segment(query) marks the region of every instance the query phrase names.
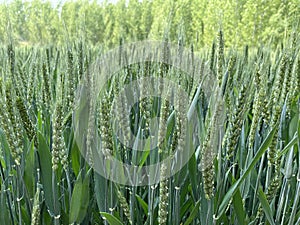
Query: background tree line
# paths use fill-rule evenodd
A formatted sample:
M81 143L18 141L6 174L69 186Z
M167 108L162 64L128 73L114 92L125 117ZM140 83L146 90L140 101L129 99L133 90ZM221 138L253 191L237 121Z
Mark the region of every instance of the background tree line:
M25 2L21 0L17 0L7 4L0 4L0 41L5 43L12 40L22 44L38 44L61 43L74 40L80 37L90 44L101 44L108 48L118 44L121 37L126 41L133 41L147 39L161 39L167 35L169 39L175 41L180 37L186 44L194 43L198 47L210 45L217 31L221 27L225 35L225 44L231 46L238 47L246 45L254 46L271 41L275 45L286 38L291 30L299 32L299 23L300 7L299 0L141 0L120 0L115 4L106 2L101 3L86 0L68 1L53 7L49 1L34 0L29 2Z

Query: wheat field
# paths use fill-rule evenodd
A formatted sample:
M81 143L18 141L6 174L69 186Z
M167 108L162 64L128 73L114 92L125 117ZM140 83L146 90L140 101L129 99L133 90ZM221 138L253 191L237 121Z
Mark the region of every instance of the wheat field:
M0 48L0 175L0 224L108 224L112 225L129 224L192 224L196 225L223 224L300 224L300 93L300 68L299 35L293 32L282 45L237 49L224 46L223 33L220 29L210 49L204 48L194 52L193 46L184 46L190 57L182 60L190 67L200 69L190 75L164 62L146 61L124 66L102 84L101 93L91 96L97 75L91 68L100 56L108 53L100 47L91 46L83 41L71 42L58 46L21 46L15 43L4 45ZM159 181L150 185L132 185L115 182L96 171L94 164L114 158L121 162L141 168L159 162L170 156L175 158L175 150L192 153L185 164L180 164L180 169L170 175L163 163L159 171L150 171L150 177L159 172ZM183 100L165 86L166 93L170 100L156 97L141 97L150 89L145 83L140 85L138 90L133 88L122 95L122 87L133 85L136 80L155 77L169 80L186 92L187 101ZM141 144L142 152L137 152L124 144L124 140L141 140L149 138L152 130L157 130L157 145L152 148L147 140ZM78 101L78 87L88 88L85 101ZM210 77L212 95L207 95L203 77ZM99 142L102 160L97 158L90 150ZM115 126L127 126L130 131L116 134ZM188 122L187 111L194 108L193 124ZM117 110L112 113L113 102L121 95ZM179 50L172 55L180 58L181 41L174 44ZM130 54L124 54L115 62L129 60ZM138 97L135 105L129 105L130 95ZM88 117L76 119L75 113L88 113ZM151 122L153 118L158 118L155 129ZM171 55L165 54L165 61ZM75 132L83 124L82 130ZM125 171L123 179L127 179Z

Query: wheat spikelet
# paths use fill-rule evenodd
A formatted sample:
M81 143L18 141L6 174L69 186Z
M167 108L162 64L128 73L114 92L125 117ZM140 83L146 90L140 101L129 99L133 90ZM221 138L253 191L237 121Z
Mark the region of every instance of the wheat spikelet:
M35 62L31 64L31 69L29 74L28 79L26 90L27 90L26 95L27 101L30 103L32 103L33 98L34 94L34 85L35 81L34 83L36 76L36 68L37 66Z
M175 96L175 103L177 108L176 113L176 118L178 118L177 123L177 129L176 127L177 135L177 150L179 151L183 151L185 146L186 131L187 127L186 128L187 120L187 116L185 110L185 103L183 97L182 99L180 95L176 95L178 96ZM180 91L180 86L179 89Z
M160 180L159 195L160 197L158 215L158 223L159 225L163 225L167 224L168 208L168 201L169 197L168 186L168 179L166 179L166 167L163 163L161 166L160 176Z
M68 48L67 55L67 83L68 87L67 91L66 104L67 111L73 110L74 99L76 84L76 77L73 71L74 58L73 56L72 49L70 48Z
M95 115L97 112L95 108L96 103L95 96L96 96L94 88L95 88L94 80L94 76L93 76L88 72L86 79L88 91L87 99L88 105L88 124L86 142L86 156L85 156L88 161L89 164L93 164L94 163L93 159L92 148L92 143L95 137L95 124L96 120L95 119Z
M226 143L224 147L225 147L227 154L227 158L233 158L235 149L238 142L239 136L241 129L243 121L244 110L245 106L245 101L246 89L245 85L242 85L237 102L233 112L231 120L229 122L228 133L226 137Z
M130 209L125 197L122 194L118 189L117 194L118 198L121 206L126 217L130 225L131 223L132 225L132 221L130 215Z
M48 104L49 106L48 102L51 102L51 96L50 87L49 74L49 70L48 72L47 67L45 63L43 63L42 68L43 82L44 86L43 93L43 104L46 108L46 110L49 110Z
M249 150L252 150L253 146L254 139L257 127L259 127L259 123L261 114L261 109L263 106L263 102L265 98L265 92L264 85L260 83L264 83L264 79L260 76L262 76L260 70L259 72L259 68L256 73L256 85L257 85L254 99L252 116L252 120L248 138L249 148Z
M215 54L216 49L215 51L216 46L215 42L213 42L211 51L210 60L210 69L212 72L214 68Z
M213 151L214 151L211 147L209 143L210 141L210 134L208 134L208 135L205 142L203 143L202 150L203 153L202 154L201 166L202 170L203 182L204 191L206 199L210 200L213 196L214 186L214 167L213 160L214 156Z
M203 179L203 183L204 191L206 199L211 200L214 195L214 183L215 169L214 165L215 151L218 147L219 137L219 129L222 125L223 111L222 113L223 105L223 104L219 99L216 100L216 105L208 128L206 138L202 146L202 152L201 167ZM217 93L216 95L218 99L220 98Z
M291 112L291 106L294 99L295 101L295 97L298 96L299 92L300 89L297 89L298 85L298 81L299 83L297 76L300 71L299 69L297 72L297 67L299 67L300 68L299 64L299 60L297 60L297 58L299 59L300 58L300 54L298 52L298 57L295 57L295 60L290 59L290 75L289 82L287 85L287 89L286 87L288 94L287 93L286 111L287 111L286 115L287 119L290 118Z
M35 130L31 121L28 115L27 110L23 101L20 97L17 97L16 104L17 108L19 112L20 117L22 121L23 125L24 128L30 141L33 140L34 140L34 144L37 149L38 145L37 136Z
M8 128L7 127L7 131L6 136L12 136L11 145L11 152L16 164L20 165L21 156L23 151L22 148L22 134L21 129L19 123L15 122L17 121L17 116L15 108L14 94L11 86L11 82L9 80L6 84L5 90L6 98L6 104L5 109L7 110L6 119L8 119L8 124L14 129Z
M150 124L149 121L151 117L151 108L152 100L145 97L143 96L148 96L149 92L148 88L145 84L145 80L144 82L143 78L149 76L150 72L151 64L151 62L145 62L143 66L144 67L143 70L141 77L140 90L140 96L142 96L143 98L140 97L139 102L140 115L143 129L142 128L143 133L147 136L150 128Z
M14 76L15 72L15 51L13 47L13 45L14 44L10 43L7 48L7 53L9 61L10 71L12 76Z
M217 78L219 86L221 86L222 82L223 75L224 53L224 46L223 33L221 29L218 34L218 43L217 66Z
M113 150L112 129L110 121L110 100L109 95L106 91L101 101L101 107L99 107L99 122L98 126L100 131L102 147L102 151L105 157L109 158L113 154Z
M161 105L162 104L160 112L159 128L158 133L158 139L159 149L159 153L163 153L162 152L165 147L165 138L166 128L167 124L166 124L169 114L169 112L170 104L168 100L165 100L161 99L162 101Z
M67 165L66 159L63 153L64 151L65 145L63 137L62 123L63 119L62 112L63 109L61 100L59 100L56 104L56 105L53 116L53 134L52 153L52 166L53 170L57 169L60 162L60 160L62 160L61 162L64 167L64 169Z
M282 85L285 76L287 61L287 56L285 53L282 58L278 74L275 78L275 82L272 90L271 97L269 103L269 108L272 108L272 111L270 125L271 128L277 127L276 129L277 129L270 145L268 149L268 161L270 166L276 164L276 160L277 152L276 147L278 134L278 126L276 126L277 122L279 121L281 110L282 105L279 103L283 103L279 100L281 99L281 94L282 88L286 88Z
M33 207L31 217L31 225L39 225L40 223L40 197L41 189L39 184L38 183L37 188L34 198Z

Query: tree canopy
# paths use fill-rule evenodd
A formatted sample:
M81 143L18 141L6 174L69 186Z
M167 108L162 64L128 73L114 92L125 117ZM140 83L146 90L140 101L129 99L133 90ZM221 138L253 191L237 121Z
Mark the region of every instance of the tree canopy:
M118 44L121 37L126 41L134 41L148 39L161 39L165 37L172 41L178 40L179 35L186 45L192 43L199 47L210 45L219 29L223 30L225 38L225 44L238 47L246 45L255 46L263 43L267 43L271 40L274 45L285 39L290 31L299 32L299 24L300 7L299 0L165 0L128 0L119 0L115 5L106 1L102 2L84 0L70 1L54 6L48 1L35 0L29 1L16 0L10 3L0 5L0 42L7 42L13 40L18 43L29 44L35 44L62 43L67 39L71 41L79 37L92 44L100 44L106 47L111 47Z

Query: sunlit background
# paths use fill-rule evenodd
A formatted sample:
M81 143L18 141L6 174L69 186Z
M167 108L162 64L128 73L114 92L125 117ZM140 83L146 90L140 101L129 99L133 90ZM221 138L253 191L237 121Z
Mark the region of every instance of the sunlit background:
M66 2L72 2L69 0L44 0L40 2L51 2L51 5L55 7L59 6ZM15 1L26 2L31 2L31 0L24 0L26 1L22 0L0 0L0 3L10 3ZM108 3L115 3L119 1L117 0L95 0L96 2L101 3L107 2ZM94 1L89 1L92 2Z

